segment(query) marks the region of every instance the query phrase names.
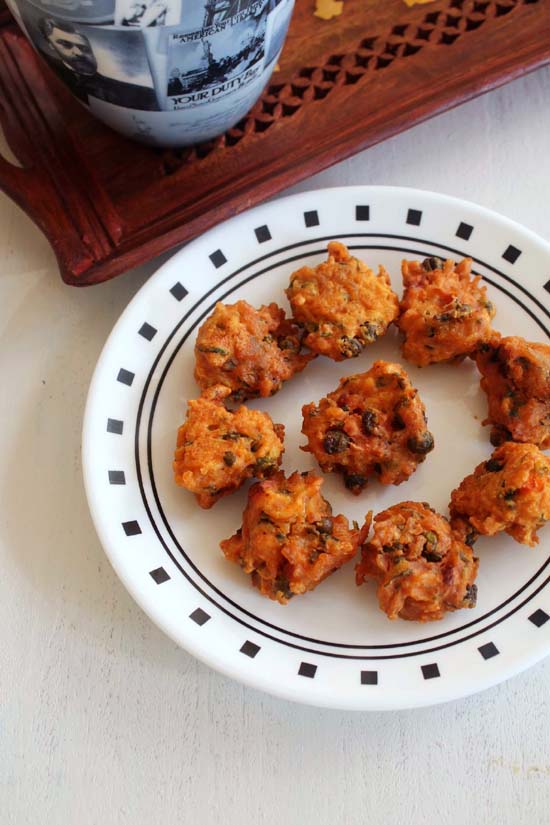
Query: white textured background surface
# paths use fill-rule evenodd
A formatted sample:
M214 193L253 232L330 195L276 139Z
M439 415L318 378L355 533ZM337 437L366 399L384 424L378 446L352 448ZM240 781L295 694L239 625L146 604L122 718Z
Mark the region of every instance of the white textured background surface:
M18 208L0 194L0 822L4 825L89 825L99 823L226 825L424 824L463 825L547 825L550 820L550 659L504 685L468 699L430 709L389 714L351 714L297 706L239 686L193 660L158 631L128 596L104 557L87 511L80 473L80 428L87 387L102 345L118 315L159 262L150 263L108 284L87 290L68 289L59 278L54 257L42 235ZM513 218L550 238L550 69L545 69L435 119L308 180L294 191L330 185L364 183L410 185L468 198Z

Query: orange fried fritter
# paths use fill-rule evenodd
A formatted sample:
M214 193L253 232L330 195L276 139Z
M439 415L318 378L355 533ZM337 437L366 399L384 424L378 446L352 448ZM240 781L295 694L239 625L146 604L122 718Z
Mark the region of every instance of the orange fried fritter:
M229 387L218 386L207 389L199 399L189 401L186 422L178 429L177 444L173 466L176 483L194 493L200 506L209 509L218 499L235 491L250 477L264 478L273 474L280 465L283 452L284 425L274 423L267 413L248 409L242 406L234 412L227 410L223 402L230 394Z
M381 265L377 275L361 261L351 255L344 244L332 241L328 246L328 260L313 268L305 266L294 272L286 292L295 319L307 329L305 344L313 351L339 361L359 355L364 347L383 335L390 324L398 316L398 298L392 290L389 277L385 269Z
M526 341L522 338L513 336L502 338L496 334L492 340L480 346L475 357L477 366L482 375L481 387L488 396L488 417L484 423L493 425L491 432L491 442L495 447L507 440L533 443L544 449L550 447L550 346Z
M368 477L375 475L382 484L398 484L406 480L434 447L434 440L426 425L425 407L405 371L400 365L377 360L368 372L343 378L336 390L320 401L303 406L302 411L304 417L302 429L308 440L308 446L301 449L313 453L323 471L343 473L345 486L357 495L367 485Z
M313 589L326 577L352 558L356 551L360 535L359 530L349 528L347 519L341 515L333 517L331 506L321 495L322 478L311 473L294 473L287 479L281 471L271 479L256 483L249 489L247 506L243 514L243 524L236 534L219 544L226 558L241 565L245 573L250 574L252 583L264 595L285 605L291 597Z
M195 378L202 390L215 384L230 387L232 400L271 396L281 388L282 383L304 368L315 355L301 353L303 331L290 320L285 320L285 312L274 303L255 309L245 301L241 300L232 305L217 303L215 309L199 329L195 347Z
M375 516L373 537L362 547L362 559L356 567L356 581L359 585L369 578L378 582L377 592L380 608L392 619L399 618L423 622L440 619L449 611L476 606L477 587L474 583L477 574L478 562L471 549L454 535L447 520L425 503L406 501L393 506Z
M400 314L397 324L404 337L402 349L404 357L417 366L425 366L433 363L455 359L461 359L475 350L478 345L492 336L491 321L495 314L495 307L487 298L486 287L480 285L480 277L470 278L472 260L467 258L456 264L451 260L444 261L433 257L420 262L414 261L402 261L402 273L405 290L400 306Z
M497 448L489 460L483 462L452 492L450 505L451 523L455 530L464 534L468 531L484 535L494 535L503 530L517 541L532 547L539 541L536 531L550 518L550 459L534 445L509 442Z

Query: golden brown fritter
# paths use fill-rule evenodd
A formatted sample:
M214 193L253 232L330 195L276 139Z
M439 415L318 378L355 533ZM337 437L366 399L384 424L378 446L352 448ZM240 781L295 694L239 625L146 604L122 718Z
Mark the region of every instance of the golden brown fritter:
M389 325L398 316L398 298L392 290L389 277L385 269L381 265L377 276L365 263L351 256L344 243L332 242L328 244L328 260L313 268L305 266L293 273L286 294L291 305L294 317L307 331L304 343L313 351L339 361L359 355L364 347L385 333Z
M273 474L280 465L283 452L284 425L274 423L267 413L248 409L242 406L233 412L226 409L223 402L231 395L229 387L218 386L207 389L199 399L189 401L186 422L178 429L177 446L173 468L176 483L194 493L200 506L209 509L218 499L235 491L250 477L264 478Z
M352 558L356 551L360 535L359 529L349 529L347 518L341 515L333 517L331 506L321 495L322 478L312 473L294 473L287 479L281 471L271 479L256 483L249 489L247 506L243 514L243 524L236 534L220 544L226 558L241 565L245 573L250 574L252 583L264 595L285 605L292 596L314 589L326 577Z
M301 353L303 331L290 320L285 320L285 312L274 303L256 309L242 300L232 305L217 303L215 309L199 329L195 347L195 378L201 389L218 384L230 387L232 400L271 396L281 388L282 383L304 368L315 355Z
M502 338L497 333L490 341L480 346L475 357L477 366L482 375L481 387L488 396L488 417L483 423L493 425L490 438L493 445L497 446L507 440L534 443L543 449L550 448L550 346L526 341L522 338L513 336Z
M375 516L373 537L362 546L362 559L356 567L356 581L359 585L369 578L378 582L377 592L380 608L392 619L399 618L423 622L440 619L449 611L476 606L477 587L474 583L477 574L478 562L471 549L454 535L447 520L436 512L426 503L406 501L393 506Z
M377 360L368 372L343 378L336 390L320 401L303 406L302 411L304 419L302 429L308 440L308 446L301 449L313 453L323 472L339 472L343 474L345 486L357 495L366 487L369 476L376 476L382 484L398 484L407 479L433 448L434 440L426 425L425 407L405 371L400 365Z
M402 351L405 358L418 366L454 359L459 360L474 351L479 344L492 336L491 321L495 314L495 307L487 298L486 287L480 285L480 276L470 278L472 260L467 258L455 265L454 261L430 257L420 263L416 261L402 261L402 273L405 290L400 306L400 314L397 324L404 337Z
M539 541L536 531L550 518L550 460L535 445L509 442L497 448L489 460L483 462L452 492L450 505L451 523L454 529L464 535L468 532L492 536L503 530L520 543L533 546Z

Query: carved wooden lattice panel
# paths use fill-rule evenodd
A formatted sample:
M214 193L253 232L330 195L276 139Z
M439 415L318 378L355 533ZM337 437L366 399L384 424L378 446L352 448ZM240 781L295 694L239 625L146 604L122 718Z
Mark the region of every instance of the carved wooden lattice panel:
M344 15L327 22L313 17L314 0L298 0L279 71L251 112L235 127L213 141L180 151L160 151L128 142L88 115L39 61L7 13L0 11L0 115L8 140L25 168L19 170L0 157L0 185L26 210L47 235L58 256L62 276L68 283L83 285L100 282L195 235L220 220L268 197L286 186L423 119L545 63L550 60L550 0L444 0L408 9L401 0L347 0Z
M360 40L352 50L328 56L322 64L302 67L287 83L271 83L262 97L248 115L235 127L215 140L167 157L167 173L173 172L179 165L175 159L190 163L204 157L213 149L233 146L250 133L263 133L280 118L292 117L303 105L324 99L337 88L357 83L370 73L386 69L396 61L416 54L430 45L451 45L464 34L479 28L490 19L504 16L523 4L536 3L541 0L502 0L498 3L485 0L453 0L446 9L428 12L418 24L396 24L386 36L368 37Z

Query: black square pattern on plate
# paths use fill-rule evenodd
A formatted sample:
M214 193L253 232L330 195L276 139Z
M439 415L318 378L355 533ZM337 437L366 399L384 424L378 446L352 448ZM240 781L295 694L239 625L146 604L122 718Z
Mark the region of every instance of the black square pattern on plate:
M200 608L196 608L188 617L194 622L200 626L204 625L204 624L210 620L210 615Z
M494 643L490 642L478 647L478 650L484 659L489 659L495 656L499 655L500 652Z
M169 290L172 295L177 301L181 301L188 293L187 289L179 282L176 282Z
M156 583L158 585L170 580L170 576L162 566L150 571L150 575Z
M318 213L316 210L312 210L304 212L304 216L305 226L309 228L310 227L318 226L320 223Z
M529 621L537 627L541 627L548 621L550 617L543 609L538 609L528 617Z
M115 419L109 418L108 417L106 429L108 433L123 435L123 425L124 427L123 421Z
M247 640L243 644L240 649L240 652L249 657L254 658L260 650L260 646L259 646L252 642Z
M254 230L258 243L263 243L269 241L272 237L269 229L267 225L263 225L258 227Z
M356 221L370 221L370 205L356 205Z
M130 537L141 534L141 529L138 522L135 520L122 523L122 526L126 535Z
M298 672L298 675L303 676L309 678L314 678L317 670L317 666L313 664L305 662L301 662Z
M108 475L109 483L112 485L124 485L126 484L124 471L118 470L109 470Z
M378 685L378 671L362 670L361 673L361 685Z
M501 257L511 264L515 263L522 253L519 249L512 245L509 245L506 249Z
M220 267L228 261L222 251L219 248L209 255L210 260L216 268Z
M550 280L544 284L544 289L549 292L550 292Z
M144 322L140 328L138 334L150 342L153 339L157 332L155 328L146 322Z
M413 209L408 209L406 223L410 225L419 226L421 223L422 215L422 211Z
M429 679L436 678L440 677L440 673L438 665L435 663L431 663L426 665L422 665L421 668L424 679Z
M121 368L118 373L117 377L117 381L125 385L130 386L132 385L135 375L135 374L123 368Z
M464 240L469 240L473 231L474 227L464 222L460 222L456 232L456 236Z

